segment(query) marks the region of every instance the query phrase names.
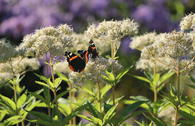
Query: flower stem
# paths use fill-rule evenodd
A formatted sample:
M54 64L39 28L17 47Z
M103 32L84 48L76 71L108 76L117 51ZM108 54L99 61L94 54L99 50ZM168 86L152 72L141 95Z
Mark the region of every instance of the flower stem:
M69 93L69 100L72 102L76 101L75 100L75 96L74 87L72 83L69 83L70 92ZM74 117L69 121L69 125L74 126L76 126L76 117ZM73 111L73 108L71 104L71 111Z
M157 88L155 86L154 91L154 102L157 102Z
M113 105L115 105L116 104L115 99L115 84L112 88L112 93L113 101Z
M102 107L101 94L101 87L99 83L100 82L97 83L98 89L98 101L100 106L99 110L100 108L100 112L102 112Z
M173 126L177 126L178 116L178 108L176 108L175 111L174 122Z

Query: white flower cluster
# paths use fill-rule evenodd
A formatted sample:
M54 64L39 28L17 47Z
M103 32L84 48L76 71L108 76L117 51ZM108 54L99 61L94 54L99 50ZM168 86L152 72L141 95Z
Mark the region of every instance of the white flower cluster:
M7 61L8 62L0 63L0 82L2 82L12 78L13 77L17 75L23 74L23 72L26 72L28 70L37 70L40 66L38 59L34 58L24 58L20 56L13 58Z
M185 69L188 70L193 69L193 68L195 65L193 59L192 61L193 54L194 50L193 52L192 44L193 40L189 35L189 34L181 32L177 32L173 31L173 32L161 35L157 37L158 39L152 44L143 48L141 53L141 57L137 64L137 68L140 69L146 69L150 71L158 71L171 70L175 71L177 66L176 67L177 62L178 60L181 68L181 69Z
M181 71L186 71L193 70L195 67L195 28L194 30L195 22L195 14L190 14L182 19L180 26L182 31L179 32L173 31L169 33L165 33L159 34L149 33L142 36L135 37L130 45L130 47L135 48L139 50L141 50L141 57L139 61L137 63L137 68L139 69L150 70L148 71L158 72L168 70L177 71L179 65L179 67ZM188 32L184 31L186 30L190 30Z
M118 62L117 60L108 59L101 57L99 57L94 60L91 59L87 64L84 70L80 73L76 72L72 72L68 67L68 63L66 62L56 63L58 64L54 65L54 72L63 72L69 78L72 83L80 85L83 84L88 81L93 81L94 83L98 82L101 83L105 83L105 81L102 77L102 75L105 75L105 71L113 69L113 72L116 76L119 73L122 68L122 67Z
M36 30L34 34L30 34L25 36L22 43L20 44L19 48L20 50L24 50L26 56L33 56L40 57L47 53L48 51L53 56L60 56L64 54L65 50L71 47L72 47L72 40L71 35L73 32L73 31L69 26L65 24L66 25L61 25L56 28L52 27L48 27L40 29L41 30Z
M107 51L111 48L111 43L113 43L116 45L116 49L118 49L120 45L120 41L123 37L133 35L138 33L138 24L133 21L134 20L127 19L126 20L118 21L104 21L100 23L97 25L94 24L89 26L85 33L88 38L94 40L94 41L99 48L100 48L100 52L101 54Z
M85 70L81 73L72 72L69 74L69 78L73 83L78 84L83 84L88 81L92 81L94 83L98 83L105 84L105 80L102 77L102 75L105 75L105 71L111 69L112 66L114 71L114 74L117 74L122 68L122 67L116 60L108 59L101 57L100 58L96 58L96 60L88 62L88 64L86 66Z
M73 47L72 49L71 47L69 51L73 51L74 52L78 50L86 50L88 48L90 39L84 34L77 34L75 33L71 35L72 39L72 43Z
M131 42L129 46L131 48L136 49L141 51L144 47L149 45L153 43L155 42L153 41L155 41L157 36L156 33L146 33L146 34L139 36L137 36L133 37Z
M180 29L184 31L187 30L195 30L195 13L192 13L184 17L180 23Z
M9 59L13 57L17 56L18 52L15 48L15 47L11 45L12 44L5 42L7 41L3 39L1 40L0 41L0 62L5 62Z

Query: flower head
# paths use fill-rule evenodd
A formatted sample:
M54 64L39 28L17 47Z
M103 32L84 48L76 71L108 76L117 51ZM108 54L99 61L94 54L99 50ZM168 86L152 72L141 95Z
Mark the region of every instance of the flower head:
M89 26L85 33L88 38L93 40L100 49L100 53L103 53L107 51L111 48L112 43L114 43L116 50L119 48L121 39L126 36L128 36L132 35L137 34L138 30L138 24L132 20L128 19L120 21L104 21L100 23L97 25L94 24ZM103 43L105 44L102 44ZM104 49L106 50L103 50Z
M48 27L37 30L36 30L34 34L30 34L24 37L23 41L19 47L20 50L25 50L25 54L28 56L33 56L40 57L47 53L48 52L53 56L63 55L66 49L72 47L71 41L72 41L71 35L73 31L72 30L69 26L65 24L66 25L61 25L56 28L52 27Z
M149 33L139 36L137 36L132 38L132 41L129 46L131 48L141 50L146 46L150 45L151 44L155 41L157 35L155 34L157 33Z
M18 51L16 50L14 46L13 46L9 43L6 42L6 40L2 40L4 39L0 40L0 62L5 62L9 59L18 55Z
M195 30L195 14L193 13L190 14L184 17L180 23L180 26L181 30L185 31L186 30L191 30L191 29Z

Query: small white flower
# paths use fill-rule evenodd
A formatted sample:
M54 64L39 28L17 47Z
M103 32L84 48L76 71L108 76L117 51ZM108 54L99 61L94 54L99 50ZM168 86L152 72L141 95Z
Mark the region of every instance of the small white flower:
M193 13L190 14L184 17L180 23L180 26L181 30L195 30L195 14Z
M25 36L22 43L20 45L18 49L21 50L23 50L27 56L33 56L40 57L47 53L48 51L53 56L59 56L64 54L65 50L70 49L68 48L72 47L72 39L71 35L73 31L68 25L61 25L56 28L52 27L48 27L37 30L36 30L34 34L30 34Z

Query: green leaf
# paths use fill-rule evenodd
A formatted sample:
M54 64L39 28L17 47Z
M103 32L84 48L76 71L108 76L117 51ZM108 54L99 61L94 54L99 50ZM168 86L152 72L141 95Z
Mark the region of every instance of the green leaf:
M62 78L58 78L56 79L55 79L53 84L56 89L59 85L60 85L62 80L60 79Z
M81 89L87 93L92 96L96 96L96 94L88 89L87 88L83 88Z
M108 71L104 71L106 72L106 77L105 75L101 75L103 76L101 77L109 83L112 84L116 81L115 77L113 73Z
M115 116L114 117L112 120L114 125L118 125L122 124L125 120L127 120L130 114L138 108L139 108L141 104L145 103L145 101L140 101L136 102L132 104L129 105L123 109L120 113Z
M150 80L144 77L140 76L138 76L134 75L133 77L140 80L144 81L150 84L152 82Z
M44 93L45 103L47 103L48 106L51 102L51 98L50 91L48 88L44 87L43 90L44 88L43 95Z
M60 112L66 116L70 115L71 114L71 110L70 106L69 106L66 104L58 104L58 108Z
M0 110L0 120L1 122L7 113L7 111L5 110Z
M57 74L60 78L66 82L69 82L69 79L63 74L59 72L57 72Z
M30 92L31 96L32 95L43 102L48 106L50 106L50 102L47 101L44 97L33 92Z
M105 96L104 95L113 87L110 85L105 85L101 90L101 98Z
M145 115L148 119L152 121L158 126L167 126L165 122L164 122L159 118L152 115L147 116L149 115Z
M110 120L116 113L115 112L117 105L115 105L111 107L104 116L103 121L105 125L109 120L110 122Z
M24 92L19 98L17 102L17 108L21 108L25 102L27 98L27 96Z
M9 98L0 94L0 102L2 102L3 103L8 107L13 110L16 110L16 104L13 102L15 101L13 101ZM1 104L2 103L0 103L0 104Z
M21 116L17 115L15 116L13 116L5 120L5 124L8 125L14 125L20 123L23 119Z
M151 84L153 84L150 86L155 87L158 85L158 82L160 78L160 74L158 73L157 73L153 75L153 80Z
M126 69L119 73L116 78L118 84L118 81L120 81L120 79L130 70L128 69L130 68Z
M35 83L36 83L43 86L48 88L51 89L48 84L44 83L45 82L35 81Z
M191 114L181 110L179 112L181 115L182 116L189 121L193 122L195 125L195 116L194 116Z
M194 89L195 89L195 85L191 84L187 84L188 86Z
M38 119L36 120L40 120L45 121L49 123L52 123L53 120L52 117L49 116L43 113L35 111L29 111L29 114L34 116Z
M88 101L87 105L86 110L89 112L95 117L99 118L101 115L98 111L92 104L93 103L89 103Z
M56 100L57 100L68 93L69 93L69 90L67 90L57 95Z
M195 82L195 78L194 78L191 76L190 75L190 79L194 84Z
M168 72L164 74L163 74L160 79L160 81L159 79L160 83L162 83L169 79L169 78L175 74L174 72Z

